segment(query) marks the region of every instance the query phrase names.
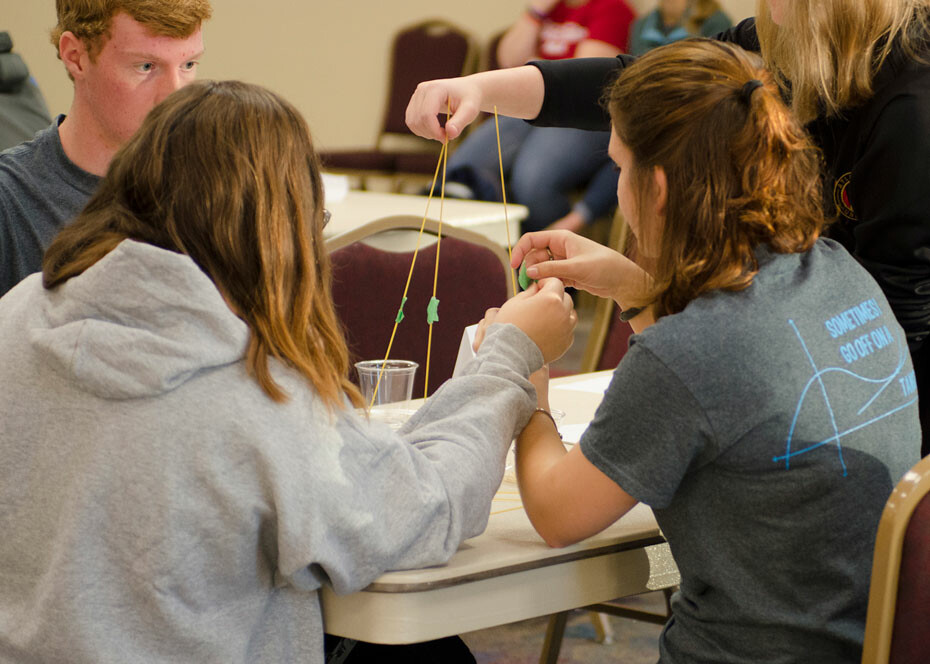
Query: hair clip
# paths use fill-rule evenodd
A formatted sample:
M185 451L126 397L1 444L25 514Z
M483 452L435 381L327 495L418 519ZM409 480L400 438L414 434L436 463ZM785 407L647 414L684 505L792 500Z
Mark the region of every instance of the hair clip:
M751 101L751 96L756 89L764 86L763 82L757 79L752 79L744 84L741 89L739 95L740 100L749 107Z

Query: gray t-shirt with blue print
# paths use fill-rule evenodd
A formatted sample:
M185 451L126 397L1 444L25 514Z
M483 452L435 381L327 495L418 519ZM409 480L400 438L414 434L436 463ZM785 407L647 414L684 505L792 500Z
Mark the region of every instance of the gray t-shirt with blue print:
M875 530L886 499L905 471L918 460L920 437L913 370L903 332L874 280L835 242L820 239L809 253L782 255L759 249L760 270L751 287L739 292L718 291L702 297L633 338L592 425L580 442L585 456L627 492L652 507L681 571L682 584L660 644L662 662L859 662L862 643Z

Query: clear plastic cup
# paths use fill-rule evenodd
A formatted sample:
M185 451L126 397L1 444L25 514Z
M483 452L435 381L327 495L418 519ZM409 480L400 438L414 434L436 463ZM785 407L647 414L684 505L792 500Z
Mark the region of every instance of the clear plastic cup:
M367 407L380 406L387 404L397 404L411 401L415 375L418 366L416 362L405 360L370 360L358 362L355 365L359 378L359 385Z

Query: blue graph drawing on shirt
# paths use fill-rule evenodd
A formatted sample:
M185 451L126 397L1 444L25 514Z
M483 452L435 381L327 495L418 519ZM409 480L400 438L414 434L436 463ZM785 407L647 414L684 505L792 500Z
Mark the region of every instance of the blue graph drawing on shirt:
M843 457L842 438L871 425L917 402L916 396L910 400L878 415L873 416L864 421L851 424L843 423L842 428L837 421L823 377L831 373L845 374L863 383L875 385L877 389L858 410L856 414L861 416L899 375L906 362L907 350L901 339L895 339L899 355L897 364L891 374L883 378L869 378L840 367L818 368L805 342L793 320L789 318L788 322L796 334L803 350L814 371L813 375L806 384L800 396L787 438L785 455L772 457L773 462L779 463L784 461L786 470L790 468L791 459L829 444L835 444L844 476L847 476L847 468ZM822 440L800 449L792 450L794 433L802 408L810 390L818 386L828 413L833 434Z

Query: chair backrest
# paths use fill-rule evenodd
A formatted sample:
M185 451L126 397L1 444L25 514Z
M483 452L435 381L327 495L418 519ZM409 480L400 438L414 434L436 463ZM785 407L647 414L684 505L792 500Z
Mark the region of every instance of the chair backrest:
M930 662L930 637L927 633L930 626L930 456L926 456L906 473L889 497L881 517L876 538L862 660L863 664L897 664Z
M464 328L480 320L488 308L500 306L508 297L509 265L505 250L480 234L443 224L441 241L419 249L404 311L390 354L391 358L414 360L420 364L414 387L414 397L423 397L429 328L427 322L426 307L432 295L437 248L440 252L437 297L440 301L439 321L434 323L430 355L429 393L452 375ZM423 220L412 216L397 216L375 221L327 241L333 267L333 299L344 328L352 361L384 358L410 269L414 251L386 251L366 244L363 240L389 231L418 231ZM427 219L424 232L435 236L440 228L438 222Z
M506 32L506 30L493 34L486 46L482 57L483 61L481 65L482 70L487 71L496 70L500 68L500 64L498 58L498 49L501 40Z
M616 368L629 347L629 338L634 333L630 324L619 320L619 308L610 298L600 298L597 302L590 332L581 363L580 371L584 373ZM623 253L627 253L630 236L629 227L618 211L614 216L608 240L608 246Z
M394 38L391 57L389 95L381 133L411 134L405 123L406 106L416 87L420 82L438 78L457 77L474 71L477 57L473 41L468 34L449 22L441 20L428 20L403 29Z
M614 369L626 353L633 331L630 324L619 320L619 307L611 300L605 298L598 300L595 311L594 318L580 369L580 373Z

